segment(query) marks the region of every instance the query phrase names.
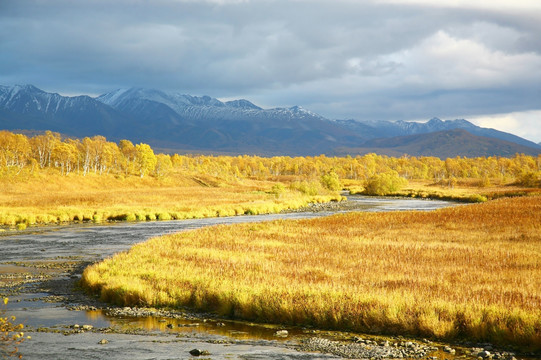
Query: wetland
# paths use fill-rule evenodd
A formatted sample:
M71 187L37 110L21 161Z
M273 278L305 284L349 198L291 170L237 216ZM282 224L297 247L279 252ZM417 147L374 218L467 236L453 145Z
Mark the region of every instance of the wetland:
M336 212L358 210L377 212L400 210L431 210L456 204L443 201L352 196L345 206L316 206L309 211L267 215L136 223L84 224L61 226L30 228L23 232L3 235L1 239L3 249L0 261L0 294L11 298L6 310L25 325L25 333L33 337L21 345L21 353L25 359L62 358L96 359L101 358L124 359L178 359L194 357L188 352L194 349L204 349L212 359L315 359L363 357L415 357L432 355L441 358L451 358L459 352L461 356L472 351L463 346L446 351L446 346L429 342L415 342L402 338L384 338L376 336L324 331L311 328L244 322L191 311L187 309L172 311L112 306L84 293L77 285L83 269L88 265L101 260L152 237L221 224L269 221L279 219L296 219L327 216ZM287 330L287 336L276 335L281 330Z

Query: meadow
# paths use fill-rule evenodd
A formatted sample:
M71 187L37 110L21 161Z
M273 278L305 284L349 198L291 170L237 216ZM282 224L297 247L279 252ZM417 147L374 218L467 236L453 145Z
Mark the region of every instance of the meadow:
M469 340L518 345L523 349L541 349L541 196L499 199L480 204L466 205L429 212L351 213L315 219L220 226L155 238L87 268L82 277L83 286L106 301L124 305L182 308L187 307L238 319L372 333L399 334L449 340L463 338Z
M138 177L99 176L94 174L83 176L62 176L56 173L44 171L40 174L23 180L0 179L0 185L4 189L0 194L0 225L21 229L34 225L45 225L87 221L92 221L98 223L106 221L128 221L173 220L251 214L274 213L298 208L316 202L340 201L342 197L339 193L327 191L320 187L317 193L308 194L267 181L254 180L226 181L204 175L188 176L181 174L173 174L166 178L157 179L150 177L142 179Z
M269 213L300 208L310 203L342 200L339 190L346 189L353 193L456 199L469 202L480 202L508 194L523 195L541 187L541 156L535 157L518 154L511 158L494 157L441 159L433 157L408 157L395 158L370 154L362 156L330 157L323 155L312 157L209 156L203 155L156 154L148 144L134 144L127 140L111 142L101 136L81 139L66 138L50 131L32 137L0 130L0 230L8 228L24 229L30 226L89 221L139 221L179 219Z

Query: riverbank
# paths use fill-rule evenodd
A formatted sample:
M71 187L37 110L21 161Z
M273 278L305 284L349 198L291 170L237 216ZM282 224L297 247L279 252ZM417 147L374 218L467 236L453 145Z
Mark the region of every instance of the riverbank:
M286 211L312 211L324 203L332 210L340 205L347 208L348 204L337 204L343 199L338 190L342 188L353 194L363 192L365 180L339 179L335 173L318 176L269 176L253 177L225 175L213 176L208 173L182 170L178 169L166 176L143 178L119 174L101 174L89 173L84 176L76 174L63 176L54 169L43 169L39 172L0 177L0 230L23 230L29 227L81 223L127 222L187 219L275 213ZM524 187L515 182L498 181L496 185L479 186L477 180L469 179L446 183L439 181L412 179L405 188L386 195L468 202L480 202L501 197L539 194L540 189Z
M380 336L321 330L292 326L255 324L218 317L214 314L195 313L188 310L173 310L149 308L110 306L77 290L77 282L84 264L75 262L64 266L56 262L44 262L39 264L19 262L13 265L28 270L20 273L22 293L10 293L14 298L26 294L47 292L47 296L25 298L21 301L26 306L45 301L52 306L62 306L66 311L75 314L71 317L78 320L51 325L34 325L25 327L24 332L33 337L22 345L23 359L40 359L45 354L61 357L67 354L77 354L82 358L91 358L107 354L108 358L123 359L130 354L132 359L143 359L145 353L151 349L154 357L160 354L170 356L174 353L182 357L190 357L190 351L197 349L214 359L236 359L235 353L239 353L239 359L248 356L247 352L263 355L267 359L280 359L389 358L401 358L418 359L430 357L441 359L462 359L493 358L506 360L532 355L512 349L497 348L493 344L465 342L450 344L399 336ZM100 316L108 319L109 323L95 322ZM44 277L43 269L51 270Z
M515 344L526 348L541 349L540 312L541 267L538 263L541 219L540 196L491 201L487 203L424 213L347 214L309 220L239 225L206 229L154 239L85 270L82 281L86 288L100 295L103 300L124 305L146 304L153 306L187 307L253 321L308 325L317 327L375 333L407 334L447 340L465 338L502 344Z
M302 329L288 327L289 334L286 338L273 336L280 327L233 321L224 318L219 321L226 326L218 326L214 316L197 314L198 320L184 320L167 316L167 309L154 310L153 317L148 309L134 308L124 312L124 308L101 303L97 299L75 290L73 286L80 276L80 267L126 250L134 244L153 236L211 225L267 221L275 219L295 219L330 215L326 210L305 213L291 212L283 214L156 222L89 224L43 227L29 231L14 233L2 239L2 257L0 261L0 271L4 276L0 277L0 295L9 296L8 313L17 316L18 321L26 324L32 340L24 343L22 350L25 359L41 359L45 355L57 354L60 359L66 353L76 353L80 359L94 359L98 353L107 352L107 358L123 359L130 354L130 359L146 359L144 351L151 350L155 357L163 352L163 359L186 354L195 347L210 350L214 359L244 359L257 355L270 359L320 359L337 358L333 355L297 353L293 348L286 357L283 342L299 343L303 336L328 338L329 334L312 330L305 334ZM427 210L451 205L445 202L405 199L352 197L351 203L362 203L364 210L383 211L414 209ZM104 338L110 341L105 347L96 343ZM150 339L158 335L163 340L154 344ZM93 330L89 332L83 329L84 324L93 326ZM173 330L166 326L174 320L177 325ZM132 310L143 317L126 316ZM112 309L111 315L118 312L118 316L107 316L108 308ZM105 336L101 335L102 330L112 333ZM225 345L216 345L217 340ZM348 337L340 337L351 342ZM141 352L131 352L138 348ZM79 330L73 325L80 325Z
M74 290L72 285L79 279L81 266L125 250L133 244L155 235L225 222L230 223L267 220L278 217L319 216L329 214L325 212L297 213L252 217L241 217L161 222L121 223L106 225L64 226L37 236L30 233L6 237L3 242L4 259L0 271L8 267L15 271L4 279L13 284L15 272L21 281L19 289L10 294L9 312L30 326L24 331L33 337L21 348L26 359L40 359L46 354L77 354L79 359L93 359L99 354L114 359L144 359L146 351L151 351L157 358L189 357L189 351L196 348L210 351L213 359L242 359L258 356L270 359L328 359L340 356L331 354L362 346L374 347L373 341L379 343L384 340L381 336L331 332L286 325L260 325L249 322L233 321L229 318L198 314L186 309L181 310L189 319L182 319L178 309L169 314L167 309L124 308L102 303L95 298ZM516 357L532 356L525 348L501 348L482 342L444 344L440 343L427 344L420 338L417 342L410 337L387 337L391 345L410 342L421 345L438 347L438 351L431 354L441 359L450 359L474 352L474 348L494 347L490 354L514 353ZM371 211L403 210L417 208L428 210L438 206L446 206L438 201L363 197L361 203L372 203ZM312 338L321 339L319 351L329 354L297 352L305 342ZM282 328L289 331L288 337L275 337L275 333ZM93 325L92 331L83 330L82 325ZM358 337L371 342L355 344ZM455 349L457 353L445 352L445 347ZM285 344L292 351L284 355ZM109 340L108 344L97 344L103 339ZM306 346L315 346L311 340Z
M4 189L0 194L0 229L9 230L23 230L30 226L56 225L89 222L98 223L114 221L125 221L129 222L163 220L173 220L273 213L301 208L311 203L319 203L343 200L338 191L329 191L314 183L314 191L308 194L293 187L287 187L272 181L246 179L234 181L221 179L206 175L195 176L178 174L174 177L162 178L143 178L88 174L84 176L62 176L52 172L22 179L0 178L0 186Z

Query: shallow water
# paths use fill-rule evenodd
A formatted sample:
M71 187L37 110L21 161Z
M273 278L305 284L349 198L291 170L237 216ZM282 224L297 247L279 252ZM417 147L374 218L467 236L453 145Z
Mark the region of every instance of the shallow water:
M106 316L100 311L70 311L57 300L50 298L49 283L68 280L68 270L51 265L78 264L98 261L115 253L127 250L130 246L155 236L220 224L267 221L278 219L296 219L327 216L334 213L354 210L375 212L405 210L431 210L456 205L450 202L428 200L351 196L348 201L356 203L354 209L335 211L310 212L171 221L135 223L114 223L103 225L84 224L32 229L23 233L0 237L0 286L16 279L31 279L20 288L11 290L0 287L0 295L9 295L9 291L13 292L7 307L8 312L33 330L43 327L59 331L59 333L46 333L31 331L32 340L24 342L20 348L25 359L61 358L96 359L155 359L190 358L188 351L196 347L210 350L212 359L327 359L336 357L326 355L304 354L286 347L287 342L306 336L301 330L289 329L291 333L287 340L274 337L276 328L267 326L237 322L224 322L223 326L217 326L215 321L206 322L156 318L127 318ZM145 331L145 335L87 333L83 334L62 335L74 324L88 324L98 328L112 327L122 332L140 328ZM108 344L98 346L98 341L103 338L108 339Z

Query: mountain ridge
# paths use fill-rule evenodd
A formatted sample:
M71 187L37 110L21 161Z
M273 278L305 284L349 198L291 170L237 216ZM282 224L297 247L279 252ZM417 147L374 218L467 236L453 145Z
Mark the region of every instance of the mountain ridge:
M366 154L375 151L382 155L395 156L399 156L403 154L407 154L411 156L434 156L442 158L447 158L446 154L453 151L455 156L473 157L470 154L475 153L477 157L498 155L504 157L510 157L518 153L522 153L530 155L537 155L531 148L508 141L484 136L475 135L464 129L460 128L455 129L438 131L429 133L401 136L390 138L381 138L369 140L360 147L355 149L342 148L337 150L338 153L347 154L353 152L360 154Z
M175 151L191 151L269 155L337 155L337 149L365 149L374 139L383 138L391 147L394 137L426 134L457 129L463 129L478 137L487 137L517 144L516 151L527 149L531 154L541 153L541 146L512 134L476 126L464 119L448 120L433 118L425 123L401 121L392 122L386 121L331 120L301 107L264 109L245 99L233 100L224 102L209 96L195 96L152 89L139 88L117 89L94 98L86 95L68 97L43 91L32 85L19 85L11 87L0 85L0 126L6 129L51 130L78 137L102 135L115 141L126 138L136 142L146 142L156 148L166 148ZM503 153L511 151L508 144L500 143ZM443 156L452 157L457 151L453 152L451 146ZM374 152L382 152L384 147L373 144ZM495 151L493 155L500 155L496 147L491 147ZM469 154L473 156L483 152L479 150ZM422 144L422 138L416 139Z

